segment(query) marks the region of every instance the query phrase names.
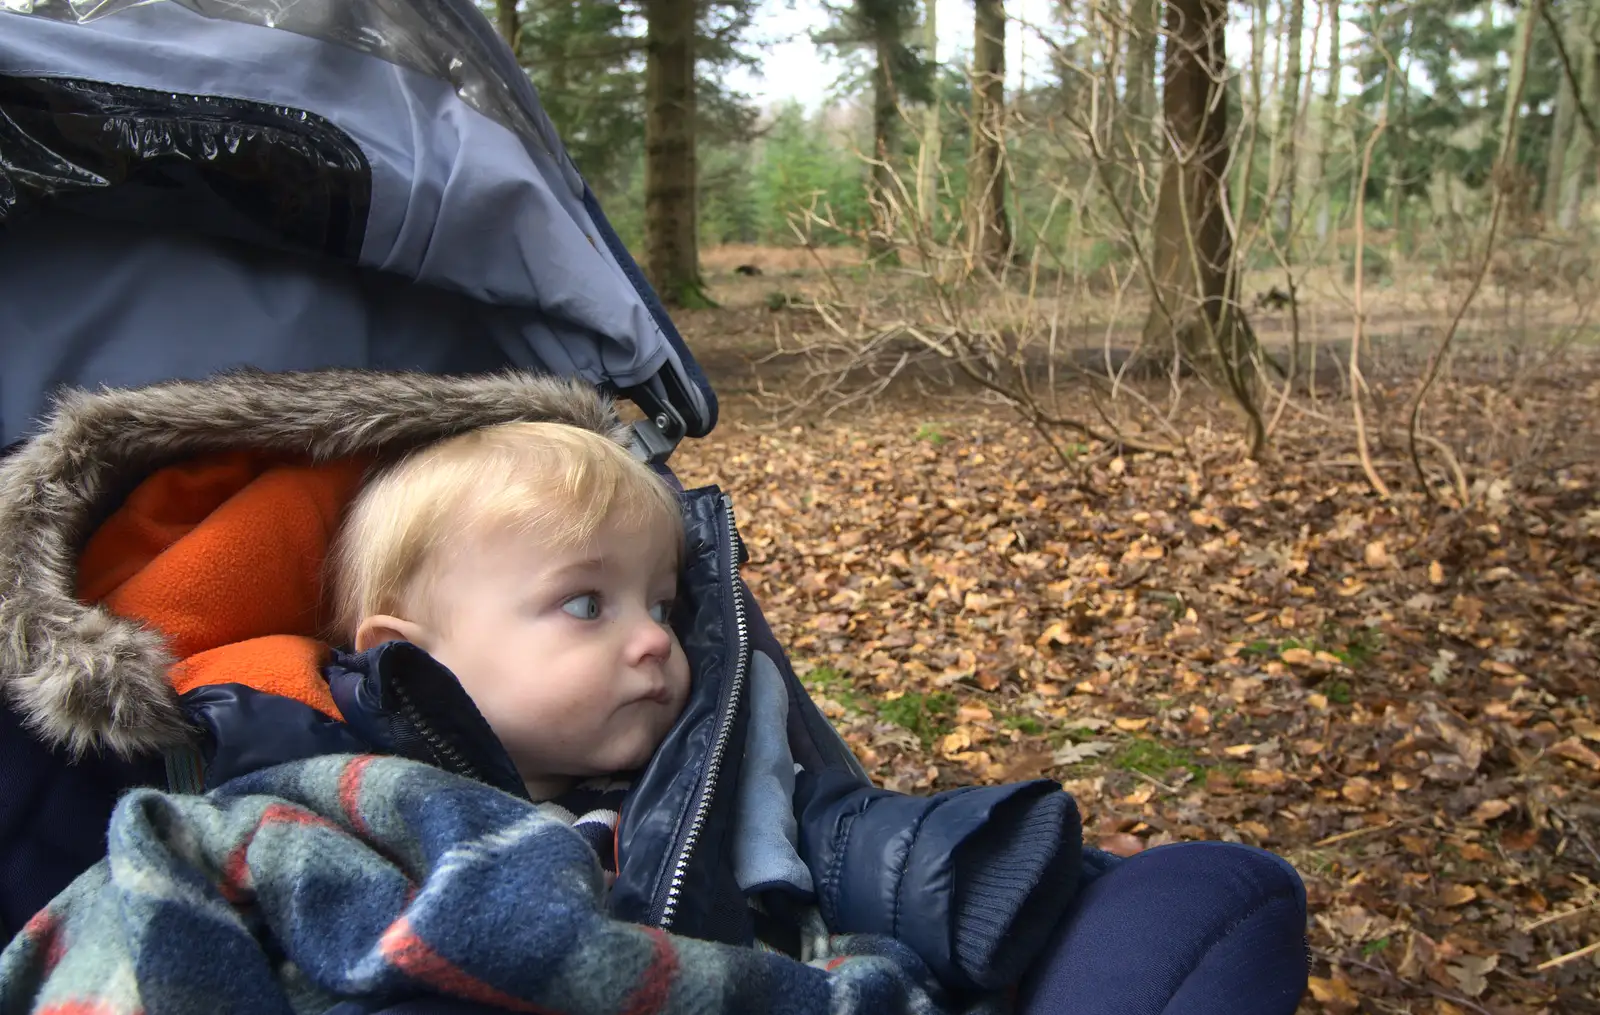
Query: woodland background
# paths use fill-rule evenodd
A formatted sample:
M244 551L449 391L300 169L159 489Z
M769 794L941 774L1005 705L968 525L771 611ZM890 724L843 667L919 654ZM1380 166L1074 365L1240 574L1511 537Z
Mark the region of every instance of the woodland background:
M1291 858L1309 883L1316 968L1306 1012L1600 1012L1600 364L1595 320L1600 9L1596 0L1067 0L1031 20L998 0L962 5L974 45L934 63L941 26L918 0L791 1L818 13L812 42L837 58L830 103L759 105L730 87L734 67L760 67L755 0L500 0L484 8L512 42L577 163L664 298L723 399L722 425L673 459L684 479L731 489L752 556L746 575L814 695L880 783L912 791L1048 775L1077 795L1092 839L1122 854L1200 836L1261 844ZM1005 38L1048 54L1048 74L1007 73Z

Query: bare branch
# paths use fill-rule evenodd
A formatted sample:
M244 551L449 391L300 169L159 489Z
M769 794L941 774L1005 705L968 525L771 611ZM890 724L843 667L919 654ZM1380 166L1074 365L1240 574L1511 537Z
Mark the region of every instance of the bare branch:
M1539 13L1548 28L1557 51L1564 75L1568 84L1575 109L1589 134L1592 143L1600 145L1600 131L1582 97L1582 90L1572 65L1559 24L1555 19L1548 4L1539 3Z

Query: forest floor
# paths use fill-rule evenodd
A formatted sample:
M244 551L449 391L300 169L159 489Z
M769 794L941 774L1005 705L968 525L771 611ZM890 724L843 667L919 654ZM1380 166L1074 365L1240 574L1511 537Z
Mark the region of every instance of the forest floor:
M1341 399L1289 413L1267 461L1251 462L1213 410L1180 410L1193 459L1126 453L1091 441L1073 445L1071 463L1006 409L962 392L906 382L839 414L785 412L781 396L798 359L762 360L782 327L765 305L772 277L732 278L727 264L712 289L723 307L679 315L680 326L724 398L718 431L681 448L674 462L687 484L716 483L732 493L751 557L745 577L813 695L881 784L913 792L1047 776L1076 795L1090 840L1123 855L1175 840L1209 838L1260 844L1292 860L1309 885L1315 969L1304 1012L1600 1012L1600 358L1583 346L1508 376L1488 361L1450 375L1429 398L1431 431L1457 448L1475 491L1469 510L1442 508L1410 481L1407 448L1380 432L1372 456L1394 495L1380 500L1362 478ZM1372 380L1378 398L1403 406L1417 379L1407 372Z

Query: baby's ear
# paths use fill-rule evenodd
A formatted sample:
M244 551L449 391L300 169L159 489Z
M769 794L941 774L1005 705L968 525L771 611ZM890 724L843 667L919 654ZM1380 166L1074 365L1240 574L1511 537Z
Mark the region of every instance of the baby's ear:
M427 650L425 629L421 625L388 615L375 615L364 619L358 627L353 645L357 652L363 652L391 641L406 641Z

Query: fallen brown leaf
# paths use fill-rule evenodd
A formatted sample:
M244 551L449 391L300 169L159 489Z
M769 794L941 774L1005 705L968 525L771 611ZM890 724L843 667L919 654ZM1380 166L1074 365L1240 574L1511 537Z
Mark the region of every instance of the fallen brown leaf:
M1513 805L1507 801L1499 799L1489 799L1481 802L1474 810L1472 816L1473 820L1481 824L1485 824L1508 813L1513 809Z
M988 722L993 719L993 712L983 703L967 702L959 706L956 713L956 720L961 723L971 723Z
M1463 955L1458 962L1447 966L1449 972L1466 996L1474 998L1480 997L1488 987L1487 975L1498 967L1499 955L1483 957L1471 955Z
M1099 848L1118 856L1126 857L1134 855L1142 851L1145 847L1144 843L1136 836L1126 833L1113 833L1099 837L1097 844Z
M1361 999L1349 981L1337 975L1331 978L1311 976L1308 981L1309 991L1313 998L1327 1010L1341 1013L1355 1010L1360 1004Z
M1367 544L1364 553L1364 559L1367 567L1373 569L1380 569L1390 567L1391 561L1384 541L1378 540Z
M1555 755L1600 771L1600 755L1583 744L1574 737L1562 741L1552 746L1549 751Z
M1371 802L1377 796L1377 791L1372 782L1364 777L1356 776L1346 781L1340 790L1340 795L1354 805L1363 806Z

